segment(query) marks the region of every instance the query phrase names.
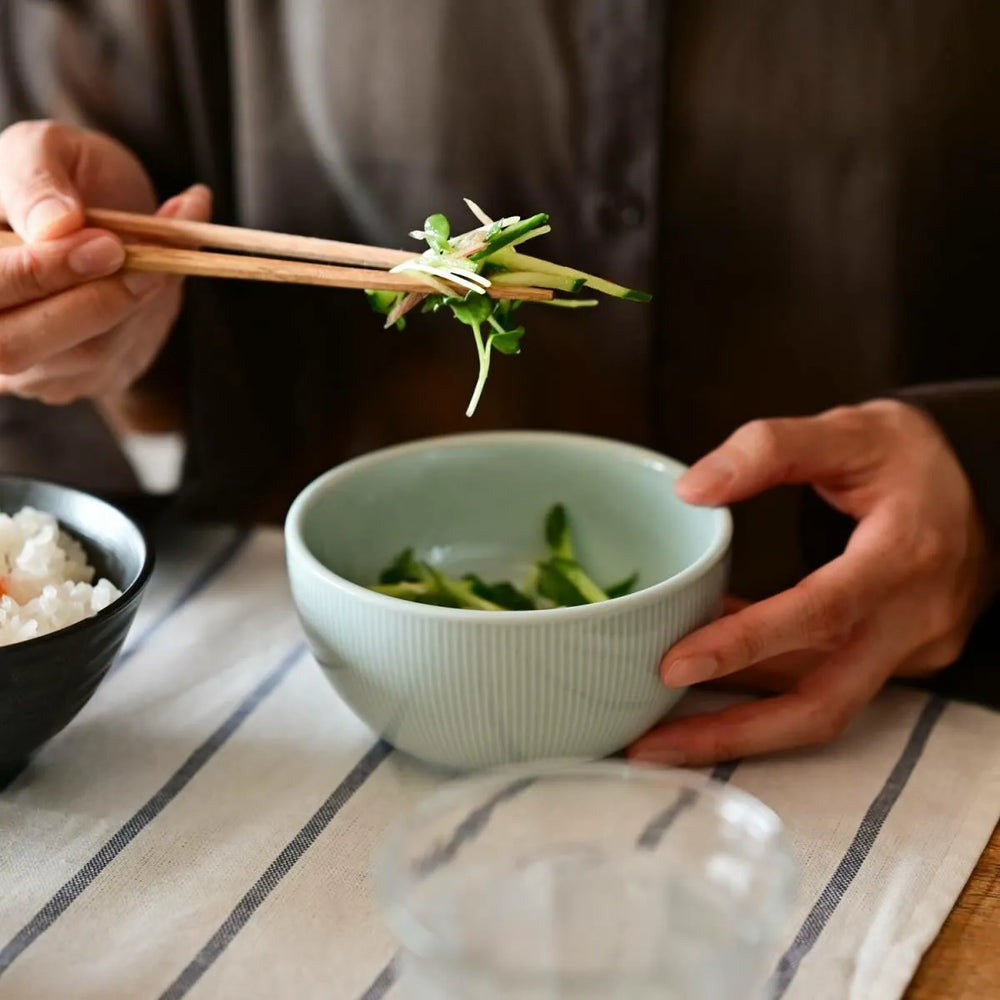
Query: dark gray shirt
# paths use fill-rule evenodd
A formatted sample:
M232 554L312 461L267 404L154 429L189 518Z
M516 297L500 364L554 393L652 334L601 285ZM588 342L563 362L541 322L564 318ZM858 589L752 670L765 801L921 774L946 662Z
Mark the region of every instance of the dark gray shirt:
M515 0L502 4L456 0L148 0L144 2L5 0L0 15L0 122L49 114L108 130L138 151L165 196L196 179L214 185L220 219L247 225L406 246L406 233L433 210L464 219L463 194L499 215L549 211L554 229L537 251L655 293L652 307L608 301L587 315L526 306L523 355L499 359L475 420L462 416L476 368L468 332L453 324L416 319L404 333L384 332L356 293L195 282L172 350L183 374L189 420L188 499L203 510L276 516L306 478L348 455L388 442L469 427L559 427L629 438L690 461L755 416L804 413L920 381L1000 375L997 338L980 335L997 245L1000 10L995 3L849 0ZM736 585L750 596L772 590L802 572L796 494L779 491L738 511Z

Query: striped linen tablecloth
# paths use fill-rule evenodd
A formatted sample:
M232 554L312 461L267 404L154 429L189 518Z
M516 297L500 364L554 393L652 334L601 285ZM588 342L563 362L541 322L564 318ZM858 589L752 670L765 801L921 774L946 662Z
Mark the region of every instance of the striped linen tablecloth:
M161 544L158 571L121 660L82 713L0 795L0 1000L63 998L239 998L359 1000L400 995L392 973L395 944L380 920L368 879L371 854L388 823L442 781L379 741L334 694L306 650L287 594L281 535L267 529L247 535L206 528ZM1000 715L897 688L886 692L834 747L717 769L717 775L763 799L788 823L803 876L798 908L771 985L775 999L897 999L950 910L1000 815Z

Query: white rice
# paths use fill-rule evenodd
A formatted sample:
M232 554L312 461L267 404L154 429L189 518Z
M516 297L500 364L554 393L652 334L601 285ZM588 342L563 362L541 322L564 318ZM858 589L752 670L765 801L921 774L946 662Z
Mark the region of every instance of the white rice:
M47 634L92 616L121 596L120 591L105 578L92 585L96 570L88 564L84 548L61 528L54 517L25 506L13 516L0 512L0 646Z

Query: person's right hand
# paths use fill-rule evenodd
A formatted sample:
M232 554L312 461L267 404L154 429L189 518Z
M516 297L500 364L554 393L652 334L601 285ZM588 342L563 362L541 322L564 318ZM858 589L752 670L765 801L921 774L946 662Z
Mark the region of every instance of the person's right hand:
M157 211L151 179L137 158L119 143L106 135L58 123L26 120L0 132L0 215L26 243L18 247L0 248L0 391L57 405L123 392L149 368L168 336L181 306L181 279L151 273L121 272L125 256L121 240L104 230L84 227L84 205L147 213ZM205 186L197 185L159 207L158 215L206 221L211 213L211 194Z

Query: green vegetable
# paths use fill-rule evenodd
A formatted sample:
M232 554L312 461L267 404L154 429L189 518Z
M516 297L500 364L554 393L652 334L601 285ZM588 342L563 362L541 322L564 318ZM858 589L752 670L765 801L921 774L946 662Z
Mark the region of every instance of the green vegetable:
M464 580L458 581L450 578L425 563L424 568L430 576L440 592L452 598L455 602L457 607L462 607L473 610L485 610L490 611L503 610L502 606L476 594L469 582Z
M489 236L485 248L471 255L470 259L474 261L484 261L501 249L508 246L526 236L533 230L545 226L549 218L547 214L539 213L523 221L518 222Z
M472 590L476 595L497 605L506 610L535 610L536 606L533 600L526 594L508 582L486 583L474 574L467 574L463 579L468 582Z
M610 599L619 597L629 593L635 588L639 575L637 572L633 572L630 576L606 588L606 595Z
M638 580L638 572L606 589L601 588L575 559L568 514L563 504L556 504L547 513L544 524L544 537L550 556L535 562L529 580L521 589L506 581L488 583L475 574L467 574L460 579L449 576L426 563L416 560L412 548L405 549L379 574L379 583L370 588L380 593L401 599L449 607L485 611L514 610L539 610L539 599L549 603L540 606L578 606L623 596L633 590Z
M512 330L493 333L489 339L489 343L500 352L507 355L520 353L520 341L525 332L524 327L520 326Z
M385 585L399 584L405 581L421 580L421 574L420 565L414 560L412 548L408 548L401 553L394 560L379 576L379 583Z
M562 276L531 271L491 271L488 276L493 284L499 286L538 287L574 293L578 292L587 284L585 279ZM580 300L565 300L576 302Z
M443 214L436 214L427 218L424 231L429 246L438 253L445 254L449 251L450 222Z
M652 296L645 292L628 288L578 270L549 262L541 259L523 254L510 247L491 255L492 263L504 266L509 270L520 269L539 272L551 275L582 280L584 285L611 296L637 302L650 302Z
M412 575L406 579L385 581L380 577L380 582L369 588L385 595L415 602L450 607L492 611L505 610L503 606L478 595L468 581L451 579L425 563L415 564Z
M572 309L593 307L599 304L598 300L594 299L552 299L538 303L546 306Z
M367 290L366 295L373 311L382 315L389 316L399 299L399 293L382 290ZM403 330L407 323L402 316L392 323L386 325L394 325L398 330Z
M552 602L555 606L578 606L590 603L587 599L559 569L552 561L538 564L537 571L537 584L538 593Z
M539 565L539 592L559 604L571 606L608 600L608 595L595 583L576 561L570 535L568 515L563 505L557 503L548 513L545 524L545 537L552 557Z
M574 558L569 530L568 516L565 507L561 504L556 504L550 509L545 522L545 540L554 557L569 559Z
M542 212L525 219L516 216L493 220L467 198L466 204L482 225L453 237L449 220L442 214L429 215L423 227L410 235L427 243L428 250L392 268L393 273L410 273L427 285L427 293L367 291L372 310L386 317L386 327L405 328L405 314L422 303L422 312L435 312L446 306L459 321L471 328L478 358L478 377L466 412L469 417L475 412L488 377L492 350L505 354L519 354L525 327L514 325L510 316L522 303L488 296L487 291L492 285L549 289L575 297L585 287L626 300L647 302L650 296L584 272L520 253L515 247L549 232L548 216ZM596 306L598 300L556 296L539 304L571 308Z

